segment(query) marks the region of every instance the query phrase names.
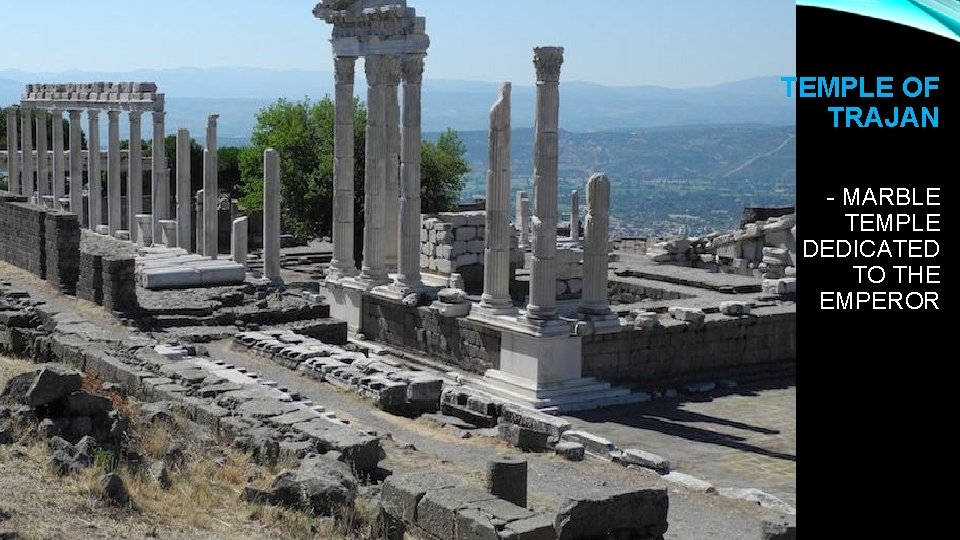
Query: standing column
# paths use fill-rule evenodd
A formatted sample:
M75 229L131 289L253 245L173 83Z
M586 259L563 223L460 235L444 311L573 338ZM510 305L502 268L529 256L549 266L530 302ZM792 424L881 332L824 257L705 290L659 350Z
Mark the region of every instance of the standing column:
M577 190L571 190L571 200L570 198L571 210L570 230L569 238L574 241L578 240L580 236L579 223L579 194Z
M167 219L169 203L169 186L165 192L163 184L163 173L167 168L165 155L164 136L165 131L164 122L165 113L161 111L152 111L153 127L152 158L152 211L154 226L154 238L156 242L160 242L162 238L162 227L159 221Z
M33 176L34 171L33 150L33 134L31 114L31 110L25 106L21 105L21 151L22 155L21 166L21 182L18 190L14 194L25 194L31 197L34 189Z
M65 195L65 175L66 177L64 154L63 125L63 118L61 110L54 110L51 115L52 119L52 161L53 173L51 187L51 195L53 196L54 208L60 208L59 199Z
M217 114L208 115L208 122L206 132L206 148L203 155L204 171L203 183L204 189L204 204L203 208L204 230L203 255L216 259L218 252L218 218L219 196L217 162Z
M357 271L354 256L354 145L353 94L356 57L336 56L335 61L335 115L334 138L334 184L333 207L333 257L329 267L328 277L335 280L344 277L356 275Z
M70 211L76 214L81 224L83 223L83 202L82 189L83 163L81 119L81 110L69 110L69 141L70 163Z
M130 111L129 116L130 130L128 160L127 191L128 210L127 215L127 225L132 243L138 241L139 227L136 216L143 213L142 204L143 177L142 164L142 126L141 119L143 114L139 111Z
M610 182L604 174L593 174L587 185L587 211L584 221L583 286L579 311L584 314L601 315L610 313L607 285L608 277L609 243L609 222Z
M395 57L381 55L373 55L365 58L365 70L368 83L368 119L366 137L363 260L360 276L369 286L385 284L388 278L385 262L385 246L387 239L385 228L386 202L385 198L388 154L386 120L386 86L399 68L399 64Z
M558 157L559 87L560 70L563 60L563 47L540 47L534 49L534 62L537 73L534 174L534 215L532 221L533 250L529 302L527 308L527 319L548 320L556 318L556 269L555 262L557 233Z
M282 284L283 280L280 275L281 266L280 261L280 171L278 153L269 147L264 153L264 168L263 251L264 277L276 284Z
M511 178L510 170L511 84L506 82L501 85L499 98L490 111L489 157L490 166L487 175L484 270L484 286L480 306L499 314L513 313L513 308L509 293L509 270L510 248L509 219L509 201Z
M236 219L232 222L231 249L231 256L232 260L242 265L246 266L247 262L248 248L248 216L243 216Z
M102 224L102 206L101 188L102 184L101 169L101 159L99 129L99 110L87 110L88 120L88 224L90 230L96 231L98 225Z
M20 194L21 190L20 185L20 158L18 157L17 122L17 116L16 111L12 106L6 110L6 126L8 161L8 188L11 193L15 194Z
M528 193L525 191L518 191L516 198L516 227L519 233L518 242L518 247L522 250L529 249L529 206Z
M177 182L176 187L178 246L189 252L193 251L192 222L192 206L190 142L190 135L188 129L180 128L177 134L176 162Z
M388 80L385 93L385 118L387 146L385 198L385 231L387 235L387 240L385 248L385 259L388 272L398 270L398 247L401 240L399 225L400 220L399 211L401 134L399 126L400 118L400 109L398 101L398 88L401 73L399 69L395 72L396 79Z
M48 112L44 110L38 110L36 115L37 169L37 204L42 205L44 204L42 197L49 195L48 152L47 136L48 132L47 127Z
M114 236L117 230L121 229L121 175L120 152L119 119L120 111L107 111L108 119L108 169L107 173L108 209L108 219L109 235Z
M421 203L421 95L422 75L424 68L424 55L404 55L402 62L403 94L401 151L402 155L401 174L402 178L399 227L400 247L398 254L398 285L415 289L422 285L419 261L420 251Z

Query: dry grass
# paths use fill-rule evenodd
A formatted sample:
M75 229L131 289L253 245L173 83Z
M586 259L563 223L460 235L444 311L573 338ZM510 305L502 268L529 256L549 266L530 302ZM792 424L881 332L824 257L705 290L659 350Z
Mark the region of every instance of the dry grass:
M295 466L295 460L287 457L269 469L252 463L248 455L237 450L206 444L190 439L187 420L175 417L174 423L157 426L144 425L131 402L116 395L110 395L127 412L136 435L134 441L139 452L152 459L161 459L172 441L182 442L187 457L182 466L170 469L170 488L164 489L146 473L129 471L123 464L117 470L130 493L131 504L124 508L110 506L99 498L99 478L110 466L110 460L101 460L96 467L65 477L57 477L49 465L50 456L45 441L27 432L16 445L0 446L0 507L14 515L12 524L23 538L207 538L214 539L273 538L312 539L375 538L368 531L377 509L359 501L355 507L346 510L339 521L313 516L306 512L245 502L240 497L247 481L266 487L277 471ZM34 364L0 356L0 388L12 376L37 368ZM99 382L91 378L85 381L85 388L99 392Z

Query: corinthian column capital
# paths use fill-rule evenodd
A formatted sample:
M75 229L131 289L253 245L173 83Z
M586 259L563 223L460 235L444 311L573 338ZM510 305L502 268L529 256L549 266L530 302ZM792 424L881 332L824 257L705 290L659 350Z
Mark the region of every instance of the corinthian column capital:
M560 70L563 62L563 47L538 47L534 49L534 61L538 83L548 82L559 83Z

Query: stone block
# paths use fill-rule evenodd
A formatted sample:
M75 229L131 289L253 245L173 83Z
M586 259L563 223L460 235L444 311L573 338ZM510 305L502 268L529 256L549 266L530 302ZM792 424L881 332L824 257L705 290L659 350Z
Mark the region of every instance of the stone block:
M730 316L738 316L749 315L751 310L750 304L748 302L736 301L725 301L720 303L719 309L722 314Z
M705 319L705 314L702 309L676 306L669 307L669 313L674 319L695 324L703 323Z
M473 240L477 238L477 231L476 227L469 227L466 226L455 229L455 239L458 241L464 241L464 242Z
M638 449L626 449L612 454L615 461L625 465L634 465L653 470L661 474L666 474L670 472L670 464L668 460L658 455Z
M540 452L546 450L549 436L547 432L534 430L534 429L507 422L500 422L498 425L498 434L501 439L518 448L525 451Z
M556 539L561 540L570 540L588 538L620 538L660 539L667 529L668 496L665 488L598 488L593 490L578 493L561 505L555 520Z
M476 488L462 487L453 487L428 491L422 498L417 506L415 524L429 533L444 539L455 539L456 523L458 510L483 501L496 499L496 497Z
M437 472L428 470L389 476L383 483L381 494L381 500L384 508L388 513L409 523L417 522L417 506L422 498L428 491L455 487L460 484L456 479Z
M567 430L561 436L561 440L576 442L582 444L586 451L597 456L606 457L612 452L616 450L616 446L612 442L607 439L584 431L574 430Z

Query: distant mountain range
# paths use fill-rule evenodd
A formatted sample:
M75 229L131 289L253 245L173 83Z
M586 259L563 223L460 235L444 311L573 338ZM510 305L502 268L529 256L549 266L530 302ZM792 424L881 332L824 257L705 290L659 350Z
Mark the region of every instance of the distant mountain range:
M14 70L0 70L0 106L18 102L25 83L33 82L134 81L156 81L167 97L167 130L172 133L177 127L186 127L196 136L204 132L207 113L220 113L220 144L243 144L251 132L257 111L280 97L297 100L306 97L316 100L333 93L333 77L330 72L315 70L280 70L238 67L234 68L190 68L142 70L112 73L75 71L56 73L30 73ZM795 124L795 101L785 98L778 77L764 77L700 88L674 89L651 86L614 87L580 82L561 82L561 128L573 132L588 132L666 126L751 123L783 126ZM462 131L487 129L488 110L496 98L498 83L426 78L423 88L423 127L425 131L439 131L449 127ZM513 81L513 127L533 127L535 88L530 81ZM357 69L357 91L365 98L362 70Z

